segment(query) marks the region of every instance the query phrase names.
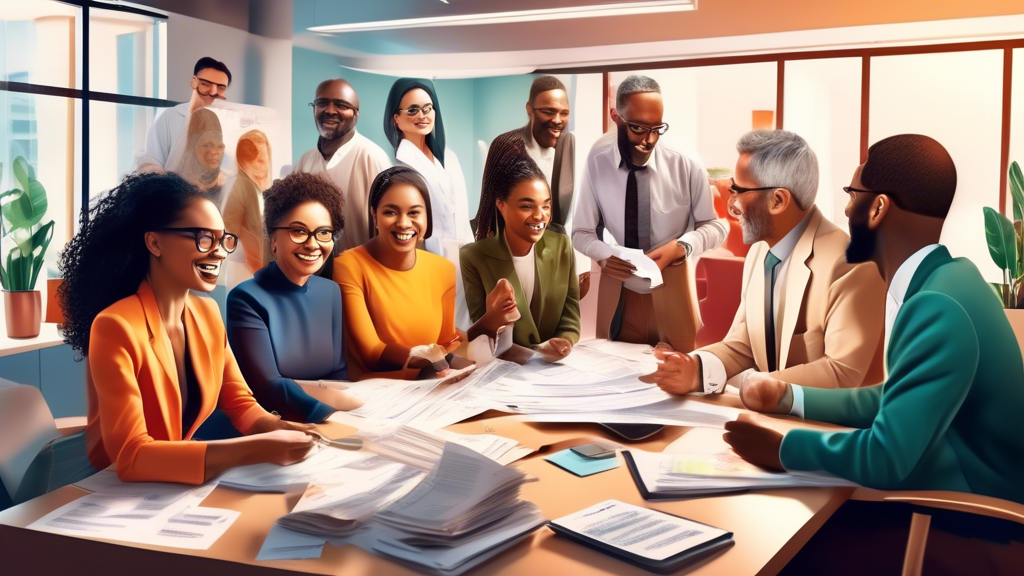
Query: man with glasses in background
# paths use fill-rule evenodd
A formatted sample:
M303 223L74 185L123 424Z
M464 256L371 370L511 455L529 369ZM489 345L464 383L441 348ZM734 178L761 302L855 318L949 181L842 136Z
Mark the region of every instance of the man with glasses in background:
M658 141L669 128L663 121L663 101L658 83L649 77L633 75L626 78L617 89L615 107L609 111L618 129L602 136L589 152L573 220L572 240L576 249L600 263L602 271L598 297L597 337L653 345L663 340L679 351L691 352L701 323L689 260L722 244L729 230L725 221L717 219L705 168L697 161ZM603 240L608 233L619 247L641 249L662 270L663 284L652 289L649 281L635 276L636 266L614 254L618 251Z
M213 105L213 101L225 99L227 90L231 82L231 73L225 64L210 57L203 57L197 61L190 84L192 92L189 102L183 103L163 111L154 123L147 136L145 152L136 160L136 171L152 171L163 172L173 146L184 130L190 114L200 107Z
M748 371L766 373L785 382L821 388L848 388L879 383L883 377L882 351L884 282L873 264L848 264L845 254L850 237L824 217L814 204L818 187L818 161L805 139L794 133L780 130L757 130L744 135L737 144L738 159L727 208L741 222L744 243L754 245L745 258L741 302L727 338L690 354L658 350L654 353L663 361L656 372L643 378L674 394L723 392L727 381Z
M501 186L496 180L502 152L512 146L522 146L526 153L538 166L544 174L552 193L550 228L568 234L567 224L572 211L574 192L575 154L575 137L569 130L570 108L568 93L563 83L555 76L540 76L532 82L526 109L529 121L525 126L499 135L492 140L483 172L481 202L477 215L493 210L493 206L484 205L493 202L497 194L487 189ZM577 252L577 270L580 274L580 298L589 290L589 262L580 262L581 255ZM482 239L496 232L492 229L483 230L478 220L475 238Z
M356 127L359 116L359 100L355 90L346 80L338 78L323 81L317 88L313 102L309 104L312 108L313 119L319 135L316 148L305 152L294 167L294 171L319 174L338 187L344 195L344 228L335 248L336 253L358 246L370 239L368 196L370 186L376 176L391 165L389 157L381 147L357 132ZM328 259L320 276L330 277L332 260Z

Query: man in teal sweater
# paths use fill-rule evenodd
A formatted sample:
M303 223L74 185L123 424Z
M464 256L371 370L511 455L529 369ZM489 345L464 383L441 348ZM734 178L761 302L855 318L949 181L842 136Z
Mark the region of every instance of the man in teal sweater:
M891 490L947 490L982 494L1024 503L1024 436L1020 423L1024 413L1024 366L1019 346L998 299L972 263L964 258L954 259L938 241L956 189L956 171L951 157L939 143L922 135L899 135L882 140L870 148L867 161L854 173L846 214L850 218L851 238L846 257L851 263L873 261L887 284L886 325L888 380L878 386L849 389L802 388L757 374L745 382L740 395L748 409L771 413L788 413L858 429L850 432L790 431L784 436L747 419L727 423L725 439L741 457L766 468L825 472L873 488ZM881 306L882 302L864 302L863 306Z

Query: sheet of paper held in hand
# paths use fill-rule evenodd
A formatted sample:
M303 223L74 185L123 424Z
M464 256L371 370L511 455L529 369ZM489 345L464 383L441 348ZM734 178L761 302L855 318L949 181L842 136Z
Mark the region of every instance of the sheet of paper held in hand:
M642 251L644 250L627 248L619 246L611 246L614 256L633 264L637 270L633 273L635 277L647 280L651 283L646 287L652 289L657 287L663 284L663 279L661 271L657 264Z

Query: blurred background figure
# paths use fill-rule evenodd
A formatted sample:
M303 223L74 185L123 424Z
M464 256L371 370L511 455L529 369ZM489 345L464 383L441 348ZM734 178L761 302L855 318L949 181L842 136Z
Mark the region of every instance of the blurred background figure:
M236 160L240 171L227 189L221 209L224 217L226 229L237 235L240 241L239 249L229 256L226 265L228 289L250 278L269 261L269 249L263 233L263 191L269 189L271 182L271 145L265 134L258 130L250 130L241 136L236 147Z
M221 124L216 114L205 108L200 108L190 115L184 146L173 150L167 166L168 171L177 173L184 179L198 188L218 207L222 206L222 191L226 178L221 168L225 153L225 146Z

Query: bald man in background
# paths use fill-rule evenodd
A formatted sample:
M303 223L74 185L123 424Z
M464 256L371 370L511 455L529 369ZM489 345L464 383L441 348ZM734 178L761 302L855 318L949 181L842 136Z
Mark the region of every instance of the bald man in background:
M372 182L379 173L391 165L389 156L375 143L358 133L356 129L359 115L359 100L355 90L346 80L339 78L324 81L317 88L314 101L309 105L313 108L313 117L319 136L316 148L304 152L293 171L320 174L340 188L344 196L344 227L342 235L335 245L338 252L363 244L371 237L368 210L368 193ZM329 275L330 259L321 275Z

